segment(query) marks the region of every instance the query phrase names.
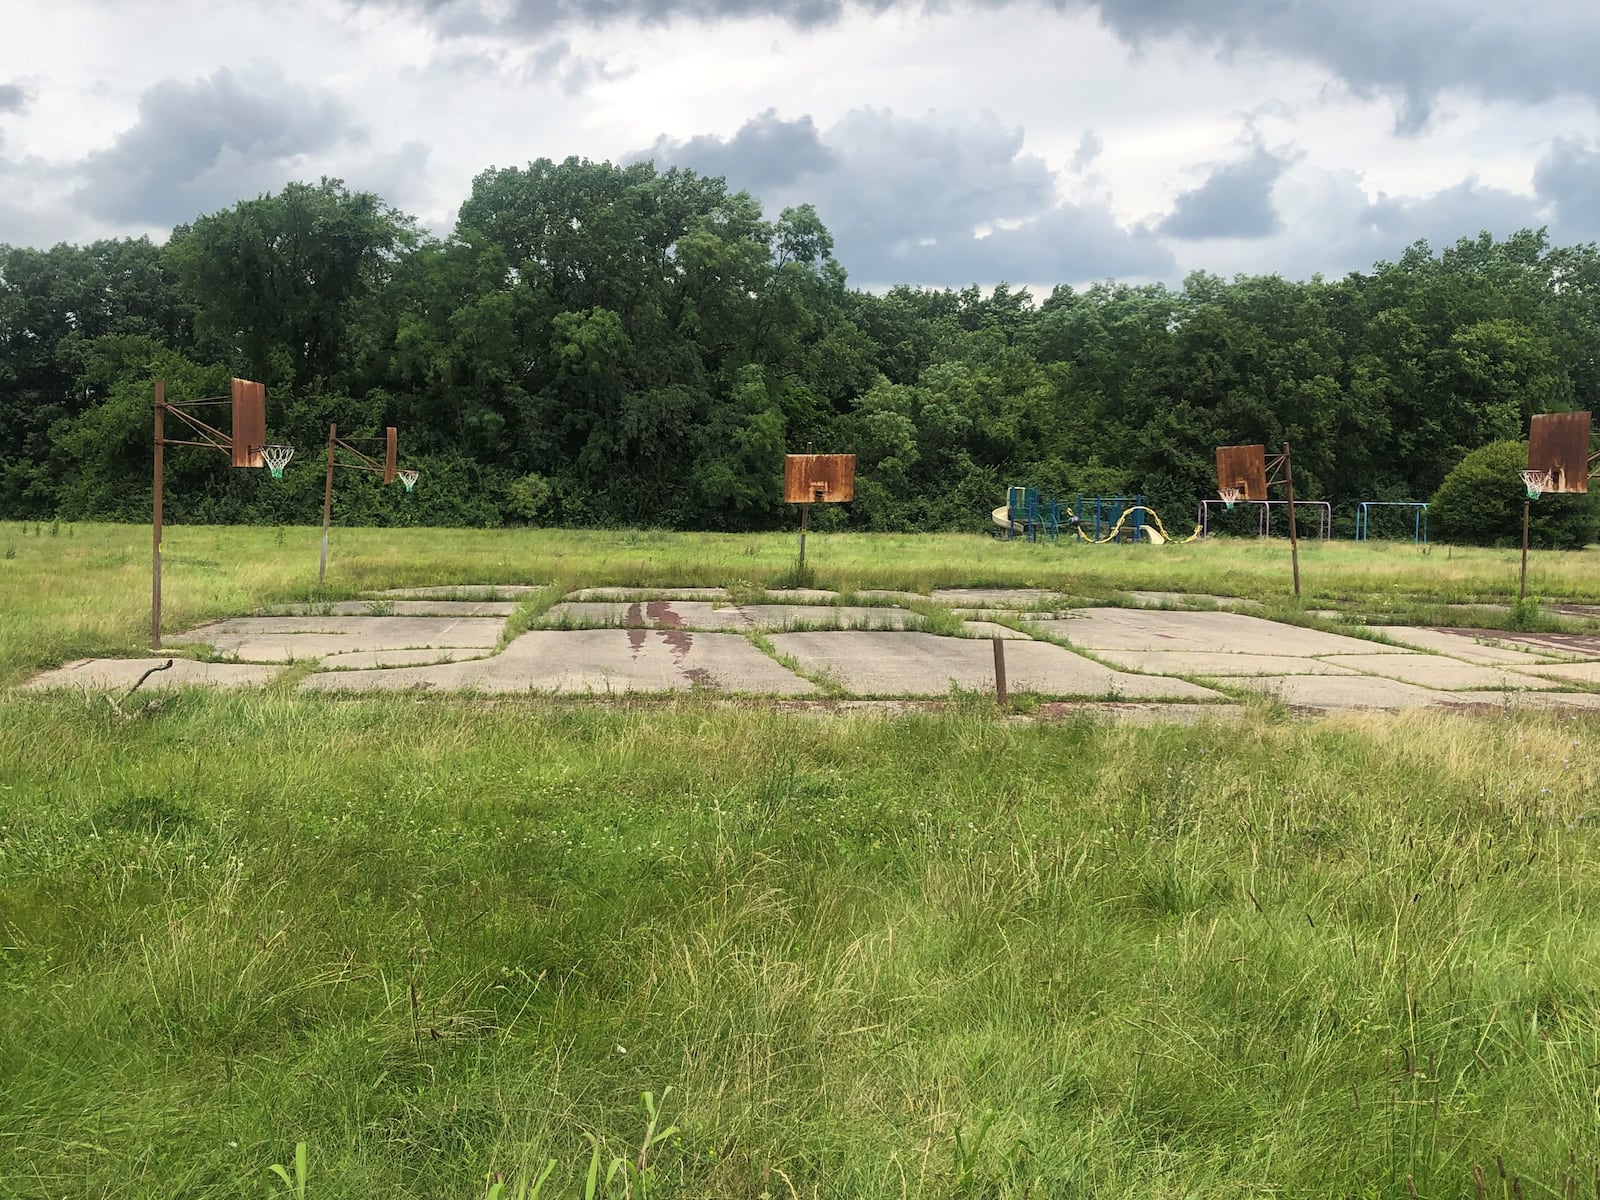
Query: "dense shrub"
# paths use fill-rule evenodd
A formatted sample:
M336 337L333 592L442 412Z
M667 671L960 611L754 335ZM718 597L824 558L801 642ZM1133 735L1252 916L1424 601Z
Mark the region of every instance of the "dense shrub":
M1429 505L1430 530L1436 540L1461 544L1496 546L1520 545L1522 509L1526 495L1519 472L1527 466L1527 442L1499 441L1472 451L1447 475ZM1529 544L1541 548L1580 549L1600 537L1600 495L1545 495L1531 505Z

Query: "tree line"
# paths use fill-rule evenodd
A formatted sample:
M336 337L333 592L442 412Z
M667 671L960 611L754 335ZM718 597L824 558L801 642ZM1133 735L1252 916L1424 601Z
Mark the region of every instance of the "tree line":
M770 219L752 196L690 171L569 159L481 173L448 238L432 237L380 198L332 180L294 185L177 227L163 245L133 238L43 250L0 246L0 517L148 520L152 381L163 378L173 399L224 394L233 374L267 384L269 432L301 452L280 485L200 451L169 454L168 519L181 522L314 522L320 511L322 447L330 420L351 437L399 426L403 460L424 473L415 495L373 486L339 489L340 520L445 525L641 525L755 531L791 522L781 498L782 455L805 448L858 455L857 501L818 514L824 526L905 530L984 528L1008 484L1033 484L1049 495L1136 493L1179 526L1214 489L1213 448L1219 444L1292 442L1298 494L1347 508L1359 500L1427 500L1469 450L1524 436L1531 413L1592 406L1600 388L1600 250L1551 246L1543 232L1469 237L1438 253L1423 243L1342 280L1190 275L1178 289L1107 282L1037 298L1024 289L853 289L815 210L801 205Z

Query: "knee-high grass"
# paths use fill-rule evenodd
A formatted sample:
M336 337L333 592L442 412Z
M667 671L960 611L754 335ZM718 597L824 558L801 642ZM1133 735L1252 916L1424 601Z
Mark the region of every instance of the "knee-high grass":
M0 700L0 1186L13 1196L224 1197L293 1194L295 1145L306 1143L306 1196L477 1197L542 1183L544 1196L595 1194L681 1196L1472 1196L1475 1175L1528 1196L1592 1194L1600 1075L1600 792L1593 718L1404 716L1294 724L1268 714L1198 726L1016 725L970 707L897 720L794 715L698 701L596 707L409 697L333 702L269 693L233 697L178 694L136 720L74 698Z

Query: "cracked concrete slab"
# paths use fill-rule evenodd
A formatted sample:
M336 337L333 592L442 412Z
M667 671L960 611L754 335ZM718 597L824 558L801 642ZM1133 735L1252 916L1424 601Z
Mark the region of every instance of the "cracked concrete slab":
M1575 684L1600 684L1600 662L1591 662L1564 663L1538 662L1519 668L1519 674L1537 676L1545 679L1558 680Z
M1325 657L1322 661L1375 675L1399 680L1442 691L1503 689L1530 690L1548 688L1548 681L1496 667L1465 663L1438 655L1424 654L1342 654Z
M858 596L904 602L927 602L931 596L919 593L895 590L875 589L862 589L855 592Z
M840 594L835 591L807 588L791 588L789 589L767 589L763 594L765 599L774 603L792 604L823 603L837 600Z
M1218 685L1276 696L1290 705L1323 709L1400 709L1428 707L1451 704L1460 694L1438 692L1400 681L1371 676L1292 676L1234 677L1214 680Z
M541 627L559 628L564 623L626 628L686 628L711 631L779 630L797 627L899 629L922 624L922 616L891 607L788 604L727 605L719 607L705 602L660 600L630 603L566 602L553 606L538 622Z
M318 671L366 669L439 664L467 661L488 657L490 648L428 648L345 652L326 655L319 660Z
M847 631L782 634L772 637L773 646L808 670L826 674L851 693L870 695L944 695L955 685L972 691L993 692L995 684L992 647L983 640L941 637L919 632L887 632ZM1030 641L1008 643L1006 662L1009 690L1064 696L1102 696L1123 699L1218 699L1218 693L1185 681L1120 673L1055 645Z
M302 603L272 606L262 616L317 616L321 615L398 617L405 616L454 617L473 616L510 616L518 606L513 601L483 601L368 599L324 604Z
M1033 588L941 588L931 592L931 599L939 603L979 608L1031 609L1054 603L1066 607L1067 596L1059 591Z
M1471 705L1475 707L1509 708L1530 707L1545 709L1570 709L1590 711L1600 710L1600 694L1584 692L1460 692L1447 694L1444 701L1452 706Z
M506 622L499 618L446 618L347 616L238 617L174 635L172 642L197 642L242 660L272 662L299 661L355 650L393 650L440 647L486 648L497 645Z
M1231 612L1096 608L1079 610L1069 619L1034 622L1044 632L1090 650L1225 652L1306 657L1343 653L1405 652L1372 642Z
M1474 628L1462 628L1458 631L1464 635L1489 638L1510 645L1527 647L1530 651L1567 661L1600 659L1600 635L1563 633L1532 633Z
M689 600L652 600L648 601L565 601L553 606L539 618L539 626L547 628L559 628L563 622L621 628L679 628L687 626L704 630L740 631L748 627L739 608L731 605Z
M1033 640L1028 634L994 622L978 620L968 620L963 623L964 634L971 637L992 639L997 638L1010 641L1029 641Z
M787 604L744 605L741 610L750 628L762 630L779 630L803 626L829 627L843 629L885 629L896 630L921 625L924 619L920 614L910 613L903 609L881 606L842 606Z
M317 674L307 678L301 687L321 691L419 689L610 694L691 690L695 688L785 696L814 694L817 687L761 653L742 636L723 633L697 633L681 630L536 630L520 636L496 657L446 665Z
M1171 675L1205 676L1300 675L1358 675L1358 670L1309 657L1215 652L1096 650L1096 656L1116 667L1148 673Z
M728 590L722 587L684 588L661 588L598 587L581 589L566 595L565 600L582 602L589 601L623 603L651 600L685 601L702 600L709 601L724 600L728 599Z
M1511 644L1489 644L1457 631L1425 627L1391 626L1374 626L1374 631L1383 634L1400 645L1437 652L1459 660L1486 665L1536 666L1547 658L1531 647L1522 647Z
M457 584L398 588L363 592L363 596L427 599L483 600L488 601L520 598L542 591L549 584Z
M23 685L26 689L85 688L97 691L128 691L145 672L168 661L163 657L130 659L88 659L76 661L37 676ZM280 674L281 668L267 666L206 662L175 657L172 667L150 675L140 690L166 690L186 686L203 686L215 688L234 688L265 685Z
M1181 607L1185 605L1196 605L1226 609L1261 608L1261 602L1253 599L1208 594L1159 591L1130 591L1126 593L1138 607Z

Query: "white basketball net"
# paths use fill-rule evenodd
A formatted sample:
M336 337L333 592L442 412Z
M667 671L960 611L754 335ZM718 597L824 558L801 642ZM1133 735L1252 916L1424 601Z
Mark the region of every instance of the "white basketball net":
M1548 471L1523 470L1520 475L1525 485L1527 496L1530 500L1536 500L1540 498L1543 491L1551 487L1551 477Z
M294 455L294 447L287 445L274 444L261 446L260 451L263 459L273 478L282 479L284 469Z
M398 470L397 477L404 486L407 493L411 493L419 477L419 472L415 470Z
M1219 494L1226 507L1231 510L1241 497L1242 493L1241 489L1235 487L1219 488Z

